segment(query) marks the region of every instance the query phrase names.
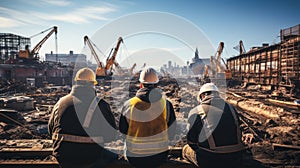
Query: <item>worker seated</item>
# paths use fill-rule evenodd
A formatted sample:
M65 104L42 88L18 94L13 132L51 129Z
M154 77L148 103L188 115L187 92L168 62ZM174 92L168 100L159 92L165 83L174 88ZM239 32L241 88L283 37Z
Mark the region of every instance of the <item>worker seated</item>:
M97 82L94 72L88 68L83 68L78 71L75 77L75 82L70 93L59 100L54 106L48 125L48 129L53 141L53 154L56 158L62 168L68 167L73 168L103 167L115 159L117 159L117 155L109 151L104 148L104 143L115 140L116 134L117 133L115 119L111 111L109 104L97 96L94 87Z
M152 168L157 167L167 160L168 152L169 139L171 139L175 132L176 126L176 119L174 110L172 104L162 96L161 91L156 87L159 80L157 73L153 68L147 68L142 71L139 78L140 84L140 89L137 91L136 96L125 102L124 104L119 122L119 128L121 133L126 136L125 149L125 154L130 164L136 167L147 167Z
M185 159L188 160L197 166L202 168L223 167L240 167L244 147L242 143L241 132L237 113L233 106L224 101L219 95L218 88L212 83L207 83L202 86L197 98L200 104L189 112L188 121L188 127L187 142L188 144L183 147L182 154Z

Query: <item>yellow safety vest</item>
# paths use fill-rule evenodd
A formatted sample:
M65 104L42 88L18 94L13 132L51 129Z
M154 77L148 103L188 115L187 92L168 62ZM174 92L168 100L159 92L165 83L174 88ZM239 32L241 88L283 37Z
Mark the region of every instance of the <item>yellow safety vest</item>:
M130 112L128 120L129 126L126 141L126 146L128 151L135 154L147 155L150 154L157 154L168 150L167 115L166 99L162 98L158 102L150 103L144 102L137 97L133 97L135 98L130 99Z

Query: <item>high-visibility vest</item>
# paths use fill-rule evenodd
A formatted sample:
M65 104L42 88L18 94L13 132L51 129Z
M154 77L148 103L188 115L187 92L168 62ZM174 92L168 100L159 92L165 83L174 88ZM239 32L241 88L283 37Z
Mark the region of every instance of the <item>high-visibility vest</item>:
M238 121L238 117L237 117L233 108L229 103L228 105L235 122L236 127L237 139L237 144L220 146L216 146L215 141L215 140L212 134L213 130L211 130L209 121L208 120L206 116L207 115L202 113L206 113L202 106L203 105L198 106L199 110L199 114L203 115L202 122L203 126L203 130L206 135L209 147L209 149L202 147L197 144L199 148L210 152L219 153L228 153L237 152L245 149L243 144L241 142L241 131L239 127Z
M167 120L168 114L166 105L166 101L163 97L158 102L148 103L143 101L137 97L133 97L135 98L130 99L130 112L128 120L127 118L129 124L126 141L126 147L129 152L136 154L146 155L151 154L157 154L168 150L168 145Z

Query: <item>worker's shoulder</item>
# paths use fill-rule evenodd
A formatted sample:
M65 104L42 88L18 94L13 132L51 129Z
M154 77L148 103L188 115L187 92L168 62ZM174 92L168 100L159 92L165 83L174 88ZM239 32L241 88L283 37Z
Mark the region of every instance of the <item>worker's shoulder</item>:
M59 104L64 104L68 105L73 104L73 97L74 99L73 95L69 94L66 95L60 98L58 102L56 103Z
M199 115L205 115L205 111L203 110L202 105L197 105L197 106L193 108L189 111L188 118L192 117L190 116Z

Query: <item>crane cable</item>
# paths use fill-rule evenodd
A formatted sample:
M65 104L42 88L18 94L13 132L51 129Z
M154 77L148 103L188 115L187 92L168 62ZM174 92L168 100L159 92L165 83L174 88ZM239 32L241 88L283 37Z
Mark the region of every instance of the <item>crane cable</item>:
M50 28L49 28L41 32L31 36L28 38L32 38L44 33L54 28L52 27Z

